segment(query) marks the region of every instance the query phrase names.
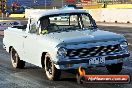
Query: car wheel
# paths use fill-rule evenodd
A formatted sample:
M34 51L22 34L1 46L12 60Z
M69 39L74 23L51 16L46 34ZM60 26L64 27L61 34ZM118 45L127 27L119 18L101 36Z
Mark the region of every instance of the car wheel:
M49 80L55 80L53 81L58 80L59 80L61 75L61 71L55 67L54 63L53 63L49 54L47 53L45 56L45 61L44 59L45 65L45 69L46 75Z
M11 55L11 60L13 68L24 68L25 64L25 61L20 60L20 58L17 52L14 48L11 48L11 53L10 51Z
M116 63L118 64L107 65L106 67L110 74L116 74L120 73L122 69L123 63Z

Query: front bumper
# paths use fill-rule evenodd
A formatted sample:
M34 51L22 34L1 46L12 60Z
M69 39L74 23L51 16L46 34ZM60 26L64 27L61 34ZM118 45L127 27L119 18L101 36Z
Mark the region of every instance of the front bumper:
M71 59L73 60L62 61L58 62L60 61L56 62L54 62L54 64L59 65L73 64L86 63L90 62L89 61L89 59L77 59L75 60ZM130 56L130 53L125 53L127 54L123 54L113 55L107 56L106 55L105 60L112 60L116 59L125 58Z
M80 66L84 67L85 68L92 66L88 64L89 62L89 58L84 58L86 59L71 59L70 61L70 59L66 61L54 62L54 63L58 69L75 69L79 67ZM99 64L93 66L103 66L107 65L114 64L126 61L130 55L130 53L124 53L126 54L121 54L113 55L105 56L105 64Z

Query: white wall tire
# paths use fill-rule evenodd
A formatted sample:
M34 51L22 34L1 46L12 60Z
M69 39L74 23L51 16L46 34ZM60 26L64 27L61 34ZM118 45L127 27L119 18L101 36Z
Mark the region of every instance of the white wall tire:
M20 60L20 58L18 54L14 48L11 48L10 54L11 56L11 60L13 68L24 68L25 64L25 61Z
M49 54L47 53L46 53L44 62L45 66L45 70L47 78L50 80L55 80L53 81L58 80L59 80L61 75L61 71L55 67L53 61L52 63L51 58Z

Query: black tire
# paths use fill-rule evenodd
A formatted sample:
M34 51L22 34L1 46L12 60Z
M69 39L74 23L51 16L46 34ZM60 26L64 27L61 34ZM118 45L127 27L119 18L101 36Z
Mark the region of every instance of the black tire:
M118 64L107 65L106 67L109 73L112 74L116 74L120 73L122 69L123 63L116 63Z
M61 71L55 67L54 63L51 61L51 58L49 54L47 53L46 53L44 62L45 66L45 70L47 78L50 80L55 80L53 81L59 80L61 75Z
M11 48L10 54L11 56L11 60L13 68L24 68L25 64L25 61L20 60L20 58L18 54L14 48Z

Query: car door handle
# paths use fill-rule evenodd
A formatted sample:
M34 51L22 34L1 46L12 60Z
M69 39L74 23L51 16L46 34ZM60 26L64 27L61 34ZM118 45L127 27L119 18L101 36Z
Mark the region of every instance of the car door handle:
M27 38L27 36L22 36L25 38Z

